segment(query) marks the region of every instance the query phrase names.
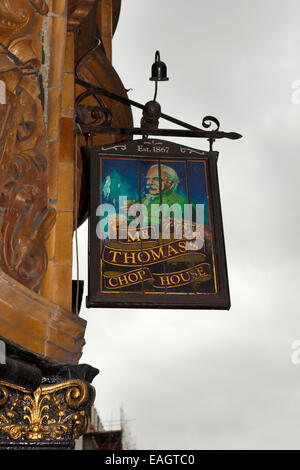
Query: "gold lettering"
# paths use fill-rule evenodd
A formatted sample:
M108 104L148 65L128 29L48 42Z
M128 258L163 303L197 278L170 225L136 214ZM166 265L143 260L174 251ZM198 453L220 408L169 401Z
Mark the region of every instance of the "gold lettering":
M189 271L185 271L185 272L180 273L180 276L183 282L189 282L191 280L191 276ZM187 275L187 279L183 276L186 275Z
M129 231L128 234L128 239L126 240L131 241L140 241L140 232L138 231L136 231L133 237L132 235Z
M133 250L132 252L128 251L124 251L124 264L136 264L136 261L135 256L136 254ZM129 257L130 259L130 260L128 259Z
M169 276L167 275L159 275L158 277L160 281L161 287L164 287L165 285L169 286L170 284Z
M130 273L129 275L128 273L128 278L129 282L134 283L138 281L138 274L136 273Z
M168 245L168 256L170 256L177 255L178 253L178 252L172 245Z
M149 229L145 228L141 230L142 234L142 239L149 239L149 235L148 230Z
M176 285L180 283L180 279L179 275L175 274L171 275L170 276L170 280L171 284Z
M138 274L140 278L140 280L142 280L147 277L147 272L144 270L140 271L138 271Z
M150 249L149 251L152 255L153 256L153 260L158 260L164 257L163 249L160 245L159 247L158 250L158 254L156 250L157 249Z
M138 261L142 264L143 263L148 263L150 259L150 253L147 251L140 251L142 252L138 252L137 259L138 257ZM146 257L148 259L145 259L145 255Z
M182 240L177 243L179 244L177 244L180 250L180 252L186 251L186 242Z
M108 278L108 282L109 286L113 287L117 287L118 285L118 278ZM116 281L116 284L113 283L113 281Z
M195 269L198 275L201 277L207 276L210 273L206 271L204 266L200 265L196 267L195 268ZM209 265L205 265L206 267Z
M109 250L109 255L112 254L113 254L112 261L112 263L116 263L117 260L116 259L117 255L121 255L122 253L123 252L113 250Z
M129 283L126 275L122 275L124 276L120 276L118 277L119 283L119 285L122 286L123 284L128 285L128 283Z

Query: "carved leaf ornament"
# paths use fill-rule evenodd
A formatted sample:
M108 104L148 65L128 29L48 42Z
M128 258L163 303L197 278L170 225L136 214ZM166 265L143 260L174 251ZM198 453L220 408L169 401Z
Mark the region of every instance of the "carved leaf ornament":
M55 209L48 207L46 170L47 164L46 133L41 98L42 94L39 70L41 64L38 35L40 31L42 16L49 12L45 0L0 0L0 80L6 85L6 104L0 105L0 248L0 267L9 275L29 288L38 291L42 280L46 273L48 260L45 243L55 222Z

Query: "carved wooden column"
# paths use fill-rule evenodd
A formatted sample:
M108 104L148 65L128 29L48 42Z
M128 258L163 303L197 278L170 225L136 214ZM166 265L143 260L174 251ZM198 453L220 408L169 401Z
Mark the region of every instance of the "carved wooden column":
M93 404L94 392L90 382L99 371L89 366L77 365L82 353L86 322L71 312L72 265L74 151L74 131L70 131L71 151L66 153L61 147L61 106L73 122L74 94L74 76L70 95L64 95L63 88L67 91L70 70L65 59L67 23L67 0L2 0L0 4L0 80L1 88L0 113L0 338L6 345L6 364L0 364L0 447L5 449L18 448L72 448L76 437L85 432L88 408Z
M49 237L53 241L58 210L56 197L59 168L61 101L66 29L66 18L48 9L45 0L6 0L0 3L0 79L6 86L6 104L0 104L1 135L0 140L0 334L8 340L43 356L48 356L55 361L75 362L79 360L84 342L85 321L72 313L69 308L41 295L41 286L49 265L46 244ZM64 38L63 43L49 44L49 38ZM73 213L73 196L71 191L68 209ZM72 245L72 233L70 229L68 243ZM61 246L61 239L55 245L58 250ZM51 261L52 255L48 241L48 248ZM62 5L62 0L56 1L55 5ZM61 185L69 183L67 178ZM72 163L70 174L74 172Z
M48 59L49 75L45 93L47 97L45 114L47 119L47 140L49 151L49 204L56 210L56 223L47 245L49 260L48 270L42 285L42 294L50 300L69 310L72 306L72 255L73 219L74 154L74 54L72 44L72 37L67 36L67 28L68 0L51 0L49 4L48 24L45 33L45 54Z
M47 268L48 259L45 243L55 222L56 213L48 204L47 186L47 168L48 164L45 127L42 107L44 99L40 76L41 54L40 33L43 17L48 10L44 1L19 0L15 1L8 0L0 3L0 76L6 87L6 104L1 106L1 175L0 179L1 231L0 260L1 269L8 275L34 291L38 292Z
M0 340L6 345L6 364L0 363L0 449L49 448L73 449L75 439L86 430L88 409L92 405L95 393L91 383L98 370L88 365L78 363L82 354L86 322L72 311L72 249L74 222L80 223L87 218L86 167L79 150L75 151L75 100L83 89L75 85L75 65L80 78L126 96L126 92L111 62L111 39L117 23L120 9L120 0L0 0ZM127 127L132 125L131 109L103 96L104 106L109 108L113 114L112 124ZM116 135L95 136L95 144L114 142L119 139ZM80 105L95 104L95 97L90 97ZM85 137L79 136L79 146L87 144ZM74 200L74 187L78 194L77 206ZM102 39L101 47L97 36L97 27Z

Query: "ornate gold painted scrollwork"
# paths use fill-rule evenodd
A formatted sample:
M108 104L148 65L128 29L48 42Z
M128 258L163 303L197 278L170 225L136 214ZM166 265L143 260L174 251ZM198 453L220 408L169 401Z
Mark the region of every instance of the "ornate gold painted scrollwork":
M46 136L41 99L42 93L39 74L41 52L40 47L41 42L39 38L42 16L49 11L45 0L1 0L0 5L0 79L6 85L6 104L0 105L0 230L0 267L9 275L31 289L38 290L41 282L46 273L48 260L45 243L55 222L55 210L48 207L47 192L47 179L46 175L47 165Z
M78 379L73 379L62 383L47 385L43 385L33 392L31 392L21 387L15 386L6 382L0 382L0 435L2 434L8 438L15 440L21 439L32 440L45 440L49 439L60 440L68 436L72 439L76 439L86 431L88 424L88 408L93 404L95 396L93 387Z
M7 403L8 399L8 391L6 387L4 386L0 386L0 407L4 406Z

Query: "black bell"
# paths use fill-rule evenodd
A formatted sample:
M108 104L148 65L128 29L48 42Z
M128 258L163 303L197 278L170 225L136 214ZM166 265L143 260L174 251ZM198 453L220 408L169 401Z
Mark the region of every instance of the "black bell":
M155 61L152 66L152 75L150 79L152 81L166 81L170 79L167 76L167 67L165 63L160 60L160 55L159 51L156 51L155 57Z

